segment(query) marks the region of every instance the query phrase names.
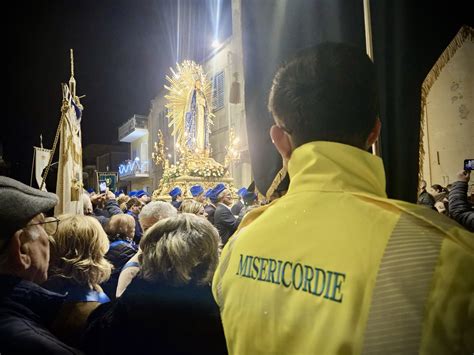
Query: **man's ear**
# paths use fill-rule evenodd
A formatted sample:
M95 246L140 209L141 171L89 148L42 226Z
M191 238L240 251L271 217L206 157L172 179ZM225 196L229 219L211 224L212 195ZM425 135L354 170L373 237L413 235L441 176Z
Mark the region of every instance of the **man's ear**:
M282 157L284 161L288 161L290 159L292 152L292 144L289 135L280 127L276 125L273 125L270 130L270 135L273 143L278 151Z
M31 265L31 258L28 252L28 245L22 242L22 234L25 232L22 230L18 230L13 236L9 246L9 258L11 263L16 266L16 270L17 269L27 270Z
M369 134L368 138L367 139L367 149L375 143L379 137L381 129L381 122L379 118L377 118L375 122L374 126Z

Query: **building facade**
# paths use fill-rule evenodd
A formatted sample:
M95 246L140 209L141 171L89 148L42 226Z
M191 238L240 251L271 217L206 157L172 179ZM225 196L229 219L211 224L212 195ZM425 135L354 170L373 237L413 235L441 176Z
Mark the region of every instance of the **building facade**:
M138 115L134 115L119 128L118 137L120 142L130 143L130 159L124 161L120 164L118 169L119 175L119 185L128 192L135 190L143 190L151 193L153 190L153 180L150 176L150 167L151 163L150 159L148 121L148 117Z
M239 152L240 158L232 162L229 168L230 173L234 180L234 186L238 188L244 186L248 186L252 180L246 125L244 94L244 73L242 52L241 21L240 0L232 1L232 35L211 52L209 56L200 63L212 84L212 102L214 117L210 135L211 155L217 162L224 164L227 148L230 144L229 139L231 129L238 141L235 146ZM151 157L155 143L158 139L157 133L159 129L163 133L167 155L171 163L175 163L177 159L174 147L175 142L171 134L171 130L168 126L168 120L166 116L165 99L166 91L163 87L151 103L151 109L148 116L149 138L149 156ZM151 162L150 171L153 189L158 188L162 173L162 168Z

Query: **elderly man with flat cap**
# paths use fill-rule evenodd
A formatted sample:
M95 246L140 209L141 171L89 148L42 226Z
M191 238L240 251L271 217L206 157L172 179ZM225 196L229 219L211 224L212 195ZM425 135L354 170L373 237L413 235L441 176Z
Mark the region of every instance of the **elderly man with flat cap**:
M32 188L8 177L0 176L0 320L0 353L6 353L67 354L79 352L61 342L48 330L48 326L53 321L63 302L64 296L49 291L39 286L47 277L50 252L49 247L49 238L44 227L47 222L55 232L59 219L45 220L44 213L53 208L58 202L56 195Z

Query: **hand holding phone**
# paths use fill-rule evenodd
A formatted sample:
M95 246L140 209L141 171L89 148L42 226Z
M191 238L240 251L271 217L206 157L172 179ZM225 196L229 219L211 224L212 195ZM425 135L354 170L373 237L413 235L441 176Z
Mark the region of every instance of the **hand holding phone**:
M101 181L100 183L99 181L99 193L101 194L106 193L107 189L106 183L105 181Z
M470 179L470 175L471 171L469 170L461 170L457 175L458 182L459 181L469 182Z

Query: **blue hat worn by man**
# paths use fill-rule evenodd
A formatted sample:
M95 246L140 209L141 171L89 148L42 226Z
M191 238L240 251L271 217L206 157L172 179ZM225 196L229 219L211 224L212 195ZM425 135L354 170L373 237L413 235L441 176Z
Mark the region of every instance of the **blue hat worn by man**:
M243 195L243 198L245 205L250 205L257 200L257 194L253 192L248 192Z
M142 190L139 190L136 195L137 198L142 198L140 197L147 195L145 196L149 196L149 195L146 191Z
M135 197L137 195L137 191L135 190L133 190L129 192L128 196L131 197Z
M220 183L221 184L217 184L214 188L210 189L206 192L206 197L210 199L210 203L205 206L205 211L207 214L207 218L210 223L214 225L214 216L216 208L217 201L217 197L219 193L223 191L225 188L224 184Z
M209 198L213 203L217 203L217 199L219 194L226 189L225 185L223 183L219 183L214 187L210 193Z
M238 196L242 197L247 193L247 189L244 187L243 187L239 189L237 193L238 195Z
M182 190L178 187L176 187L172 189L169 193L169 194L172 198L176 198L176 197L181 195L182 194Z
M181 201L177 199L180 198L182 195L182 190L178 187L176 187L170 191L169 194L172 198L171 204L177 209L179 209L181 205Z
M204 192L204 190L202 186L200 185L195 185L190 188L190 191L193 197L196 197Z
M362 48L340 43L325 43L301 52L278 70L273 80L268 106L275 120L270 132L274 145L287 164L290 181L287 194L268 205L249 212L240 227L224 248L212 284L214 297L220 308L229 353L278 353L319 354L364 353L382 354L390 351L402 354L451 354L455 348L458 352L472 353L474 344L472 339L474 279L474 236L447 217L425 207L387 198L383 160L367 151L379 136L381 123L378 118L377 83L374 64ZM328 331L328 321L336 331ZM284 327L267 327L284 323Z
M231 208L231 211L233 215L239 215L241 211L244 206L243 197L248 191L244 186L237 191L237 195L239 196L239 199L235 202Z

